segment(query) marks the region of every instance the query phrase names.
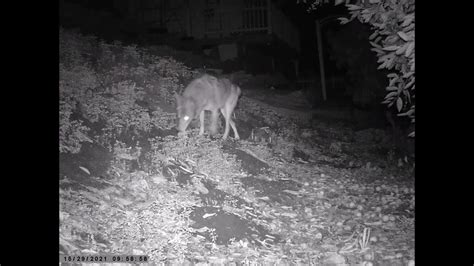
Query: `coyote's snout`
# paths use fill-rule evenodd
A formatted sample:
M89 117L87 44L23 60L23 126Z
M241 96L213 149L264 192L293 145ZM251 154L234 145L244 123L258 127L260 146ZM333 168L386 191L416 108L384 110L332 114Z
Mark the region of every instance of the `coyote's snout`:
M210 130L213 135L217 133L217 120L219 116L219 109L225 119L225 129L223 139L226 139L229 133L229 124L234 132L235 139L239 139L235 124L231 116L241 93L241 89L227 79L219 79L210 75L206 74L192 81L185 89L182 96L176 94L177 106L177 111L179 120L177 129L181 132L184 132L191 121L199 115L200 117L200 135L204 134L204 110L212 111L211 126Z

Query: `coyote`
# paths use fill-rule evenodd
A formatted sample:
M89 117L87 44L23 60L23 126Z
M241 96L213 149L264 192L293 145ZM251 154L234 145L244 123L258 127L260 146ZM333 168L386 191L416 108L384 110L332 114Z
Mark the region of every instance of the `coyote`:
M179 132L184 133L190 122L199 115L201 124L199 135L204 134L204 110L212 111L211 122L211 126L210 130L212 135L217 134L217 120L219 116L219 109L225 119L225 129L223 139L227 139L229 132L229 123L234 133L235 139L240 139L234 122L231 117L241 92L240 87L234 84L229 80L224 78L220 79L205 73L204 75L192 81L185 89L182 96L175 94L177 105L177 112L179 121L177 128Z

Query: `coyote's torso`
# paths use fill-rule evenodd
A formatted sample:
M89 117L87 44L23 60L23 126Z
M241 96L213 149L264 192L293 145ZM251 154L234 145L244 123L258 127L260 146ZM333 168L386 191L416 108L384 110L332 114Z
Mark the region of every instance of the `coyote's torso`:
M229 131L229 124L232 128L236 139L239 138L234 122L231 117L241 92L240 88L229 80L224 78L220 79L205 73L203 76L192 81L185 89L182 96L176 95L177 105L177 111L179 119L178 128L179 132L184 132L191 121L199 115L201 123L200 135L204 134L204 110L212 111L211 126L211 134L217 134L217 121L219 114L219 109L226 121L225 129L223 139L227 138Z

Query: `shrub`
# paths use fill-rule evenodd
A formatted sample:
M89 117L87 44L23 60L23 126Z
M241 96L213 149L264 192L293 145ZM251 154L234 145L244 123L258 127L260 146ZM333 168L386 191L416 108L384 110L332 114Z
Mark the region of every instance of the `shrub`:
M184 83L194 76L195 72L171 58L152 56L142 49L135 46L124 46L119 42L109 43L99 40L92 36L85 36L73 31L60 29L60 79L59 83L60 97L60 152L78 152L82 142L95 140L104 146L111 149L116 138L125 134L137 135L148 132L153 128L168 129L174 126L175 113L166 113L157 103L168 104L173 102L173 95L181 89ZM92 132L96 136L89 136Z

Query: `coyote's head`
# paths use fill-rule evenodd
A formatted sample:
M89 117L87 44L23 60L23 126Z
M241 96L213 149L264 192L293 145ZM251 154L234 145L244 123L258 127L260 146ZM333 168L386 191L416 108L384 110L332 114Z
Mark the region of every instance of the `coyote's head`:
M178 123L178 124L177 128L179 132L184 132L190 123L196 116L196 107L194 102L190 99L184 96L181 96L177 94L175 94L176 101L177 105Z

